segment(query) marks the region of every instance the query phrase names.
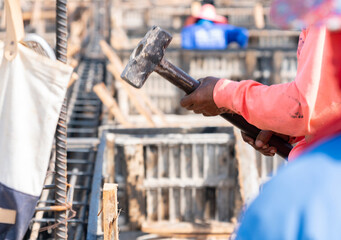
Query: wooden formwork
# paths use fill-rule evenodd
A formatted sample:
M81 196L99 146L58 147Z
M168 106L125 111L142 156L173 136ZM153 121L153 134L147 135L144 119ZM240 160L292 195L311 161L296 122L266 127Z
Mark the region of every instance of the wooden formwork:
M254 8L253 7L243 8L239 7L236 7L232 8L228 8L218 9L218 13L228 17L228 20L229 24L236 26L250 28L254 28L255 26L254 12Z
M246 52L244 51L182 51L183 63L183 68L194 78L200 78L208 76L213 76L221 78L226 78L234 80L240 80L245 79L246 72L246 64L245 60Z
M254 59L249 61L248 63L255 62L255 66L252 66L250 70L251 78L260 82L267 85L277 84L290 82L294 80L296 76L297 66L297 55L296 50L267 50L263 51L249 51L254 53L249 56Z
M107 137L110 141L112 151L105 163L115 162L111 166L106 178L119 184L119 201L121 210L121 218L126 220L120 222L127 224L130 229L136 229L141 227L144 222L151 226L156 223L168 222L173 223L187 222L192 223L205 223L216 222L229 223L238 213L235 207L238 190L236 166L234 155L234 138L232 128L192 128L187 129L181 128L143 129L116 129L110 126L106 127Z
M215 4L220 7L231 7L235 6L242 7L249 7L253 6L257 3L261 3L267 6L268 6L271 1L272 0L215 0Z
M191 2L185 1L180 1L181 3L177 4L170 1L146 1L141 4L134 4L133 1L118 1L114 1L112 12L112 45L118 49L130 49L135 47L137 43L153 25L157 25L173 34L172 48L181 47L181 31L187 18L191 15ZM269 16L270 9L266 1L216 1L216 10L218 14L227 17L230 25L247 28L250 32L250 47L255 48L291 48L297 45L299 32L295 31L278 31L272 23Z
M276 175L279 168L287 164L286 160L276 155L273 157L265 156L258 152L255 152L256 158L257 168L259 180L259 182L261 185L268 181L272 176Z
M275 51L273 55L273 70L276 74L274 78L272 83L274 84L292 82L296 78L297 68L297 55L296 51L286 51L288 52L282 51Z
M295 49L297 46L300 32L298 31L286 31L273 29L271 30L258 30L253 29L249 31L249 39L248 46L249 48L268 49Z
M242 141L239 131L228 127L175 128L120 129L110 126L102 126L100 130L102 137L98 158L102 158L102 167L97 172L102 174L103 183L118 183L118 206L120 214L118 224L121 231L141 229L146 232L166 236L180 237L217 236L229 236L234 230L236 218L239 216L242 206L254 198L262 184L270 178L285 161L278 157L273 158L260 156L252 147ZM101 203L100 188L94 201L97 205L90 208L100 209ZM100 226L102 219L93 215L89 222ZM91 231L102 235L101 230L92 226Z

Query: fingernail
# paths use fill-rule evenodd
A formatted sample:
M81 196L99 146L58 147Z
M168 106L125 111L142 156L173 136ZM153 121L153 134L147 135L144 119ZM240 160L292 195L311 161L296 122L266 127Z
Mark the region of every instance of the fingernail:
M276 154L276 150L272 149L270 152L274 154L275 152Z
M268 148L268 145L263 145L262 149L264 149Z
M263 144L263 142L259 140L256 140L255 144L257 147L261 147Z

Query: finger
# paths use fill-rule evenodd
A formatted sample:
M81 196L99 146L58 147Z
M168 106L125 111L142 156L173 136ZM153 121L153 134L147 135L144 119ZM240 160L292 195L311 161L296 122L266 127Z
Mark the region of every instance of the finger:
M202 110L200 109L195 109L193 112L197 114L202 114L200 113L204 114Z
M254 144L254 139L249 136L243 132L241 132L242 139L249 144L253 146Z
M210 112L204 112L203 115L207 117L214 116L218 115L217 114Z
M270 148L259 150L259 153L260 151L263 155L270 156L274 156L277 151L278 150L274 147L268 147Z
M274 147L270 147L269 149L270 153L274 154L277 153L277 148Z
M269 153L261 153L266 156L272 157L276 154Z
M265 145L268 144L268 143L270 139L273 134L273 132L271 131L269 131L261 130L256 139L255 144L257 147L261 148Z
M191 95L187 95L183 97L180 102L180 105L184 108L188 109L188 107L190 107L193 103L192 97Z
M191 110L192 110L196 113L202 114L208 112L206 108L205 109L205 105L199 104L193 104L192 108L191 106Z

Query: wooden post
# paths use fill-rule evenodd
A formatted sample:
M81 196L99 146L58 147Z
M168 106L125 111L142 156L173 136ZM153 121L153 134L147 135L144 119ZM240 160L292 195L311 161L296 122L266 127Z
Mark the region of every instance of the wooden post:
M6 11L2 11L1 13L0 28L3 29L6 27Z
M45 32L45 21L41 18L41 14L43 6L43 4L42 0L35 0L34 5L32 11L32 16L30 21L30 25L34 28L36 29L36 33L41 36L43 36Z
M260 185L256 161L256 151L250 146L242 140L240 130L234 127L234 133L236 141L235 145L237 165L238 167L238 178L240 187L240 191L243 204L249 204L252 199L258 194L259 190L259 185Z
M253 50L248 50L246 53L245 61L246 63L246 69L247 71L246 75L246 79L253 79L254 77L254 73L256 69L257 65L257 52Z
M106 136L106 148L104 154L104 160L105 170L104 177L104 181L108 183L114 183L115 181L115 134L109 133Z
M112 97L104 84L105 83L97 83L93 88L93 90L97 95L103 103L109 110L112 113L119 123L126 127L132 127L132 124L128 121L126 119L119 108L117 103L115 99Z
M67 86L67 88L71 87L74 83L75 81L79 79L79 75L75 72L73 72Z
M145 218L146 207L145 198L145 192L143 188L144 174L144 167L143 148L143 144L138 144L134 145L128 145L124 147L125 158L127 165L127 190L128 198L129 220L131 230L135 230L140 228Z
M112 240L110 239L118 240L118 213L117 192L117 184L113 184L105 183L103 189L103 222L104 236L104 240Z
M271 84L278 84L282 82L281 77L281 69L283 58L283 52L279 50L278 51L274 51L273 56L273 64L272 69L273 75Z
M265 26L264 13L264 9L262 3L258 2L255 5L254 10L254 14L255 26L259 29L263 29Z

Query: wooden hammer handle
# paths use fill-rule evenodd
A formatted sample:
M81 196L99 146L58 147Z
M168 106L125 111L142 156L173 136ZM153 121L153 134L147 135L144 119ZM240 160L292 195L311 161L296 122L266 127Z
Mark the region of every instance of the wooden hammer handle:
M194 79L182 70L169 62L165 59L162 59L158 66L155 69L156 72L176 86L183 90L188 94L189 94L199 87L200 82ZM248 123L241 115L228 113L225 113L220 115L222 117L238 128L243 132L255 140L261 130L258 128ZM277 154L287 159L290 152L293 146L281 138L275 135L273 135L269 141L269 145L277 148Z

